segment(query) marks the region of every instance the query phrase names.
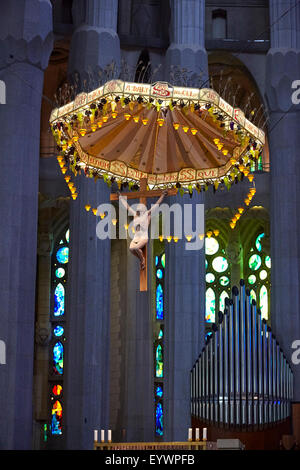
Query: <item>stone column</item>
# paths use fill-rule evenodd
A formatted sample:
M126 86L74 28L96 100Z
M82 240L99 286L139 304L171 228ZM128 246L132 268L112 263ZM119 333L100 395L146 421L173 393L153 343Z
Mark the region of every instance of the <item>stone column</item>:
M124 305L122 312L125 317L123 337L123 349L126 358L123 364L124 368L123 381L124 390L123 405L123 426L125 430L124 438L127 442L154 441L154 407L153 384L153 354L152 331L152 313L150 305L151 285L151 276L152 254L151 243L148 244L148 292L140 292L139 287L139 260L129 252L129 245L131 238L127 240L127 282L126 289L127 293L126 306Z
M78 199L70 204L70 260L68 290L68 325L67 332L68 342L66 354L67 394L66 433L67 433L67 449L91 449L93 445L93 429L108 429L109 411L109 340L110 290L110 240L99 240L96 235L96 217L86 212L84 206L88 203L95 208L102 203L109 203L110 191L102 179L96 182L82 176L75 181L79 194ZM73 5L73 14L76 28L72 38L69 67L69 73L77 72L82 80L89 69L97 72L98 67L103 67L113 60L118 63L120 54L118 37L116 33L118 0L88 0L84 2L76 0Z
M118 7L118 0L86 0L86 3L81 0L74 0L72 10L75 28L72 38L69 61L69 73L78 72L82 80L86 78L89 71L92 72L94 79L97 80L97 74L100 68L103 68L113 61L118 68L120 64L120 42L117 33Z
M184 240L177 243L167 244L166 251L167 265L166 269L167 293L165 343L165 366L166 370L165 385L165 415L164 419L165 427L164 440L187 440L187 429L190 425L190 371L202 348L204 340L205 302L205 254L204 249L197 251L185 251ZM194 75L193 86L199 86L199 76L201 76L200 82L206 82L208 75L207 54L204 47L205 0L171 0L171 43L166 55L166 80L171 82L170 73L174 66L191 72L189 76ZM194 192L193 198L177 196L176 198L167 198L170 204L174 202L181 204L204 204L204 195ZM209 87L208 81L205 86Z
M35 293L37 236L38 188L39 162L40 116L43 85L43 71L47 65L52 48L52 9L50 0L13 0L1 4L0 29L0 80L6 84L6 104L0 104L1 151L0 196L0 247L0 275L1 285L0 294L1 316L0 338L6 343L6 365L0 365L0 449L30 449L32 440L32 395L34 340Z
M164 405L165 409L164 424L165 431L163 440L170 441L187 441L187 431L191 421L190 406L190 370L199 355L204 344L205 318L205 256L204 243L202 249L189 251L185 249L186 238L166 245L166 295L164 345L165 376L164 381ZM187 195L168 198L169 204L178 203L183 208L183 204L193 204L193 218L195 222L195 205L204 203L204 195L195 193L191 199Z
M233 230L230 234L229 240L226 249L226 254L228 261L231 265L231 287L236 286L239 288L241 276L241 256L242 252L239 237L239 233L237 230Z
M33 402L34 406L33 414L35 422L35 436L36 448L40 448L42 431L41 430L42 424L49 421L49 393L48 389L49 369L49 343L51 336L50 313L50 295L51 273L51 257L53 241L53 237L50 226L51 222L51 208L39 211L39 223L37 259L37 306L35 330L35 356Z
M201 75L201 81L204 82L208 79L207 56L205 48L205 38L204 34L205 24L205 0L171 0L171 25L170 29L171 43L167 51L166 58L166 80L169 80L169 75L173 65L191 72L196 75ZM207 82L205 87L210 87ZM197 79L194 83L196 87Z
M299 159L300 137L300 105L292 105L292 84L294 80L299 80L300 60L300 5L294 6L296 2L272 0L270 4L270 20L271 24L290 8L290 11L271 28L271 47L267 56L267 63L266 90L270 116L269 130L271 180L271 256L272 260L271 281L272 288L271 295L271 322L275 335L289 360L293 351L291 347L294 340L300 340L300 257L299 250L300 228L300 205L299 184L300 178ZM294 401L300 401L300 366L294 365Z

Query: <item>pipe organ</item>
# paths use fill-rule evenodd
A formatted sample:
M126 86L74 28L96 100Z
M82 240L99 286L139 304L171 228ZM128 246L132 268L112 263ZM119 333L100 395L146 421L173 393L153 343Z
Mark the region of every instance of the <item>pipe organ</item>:
M265 427L287 418L290 414L290 404L292 400L293 386L293 374L290 366L271 329L267 324L266 320L261 318L261 312L257 307L255 301L250 299L250 292L245 289L244 281L240 280L240 290L236 286L232 290L232 299L226 299L224 313L220 312L218 316L218 323L213 325L213 332L191 370L191 414L195 417L222 426L246 429L255 429Z

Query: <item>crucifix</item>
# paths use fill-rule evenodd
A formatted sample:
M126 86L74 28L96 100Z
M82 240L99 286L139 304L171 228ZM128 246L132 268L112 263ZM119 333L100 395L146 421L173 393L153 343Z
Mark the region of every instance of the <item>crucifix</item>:
M147 255L148 229L151 218L151 211L160 204L165 196L170 196L178 194L176 188L163 191L159 190L147 190L147 179L143 177L140 181L140 191L119 193L111 194L110 198L111 202L120 199L124 206L128 209L130 215L133 215L135 219L135 235L130 245L130 251L140 259L140 291L147 291ZM135 212L122 198L123 195L129 199L135 199L139 198L140 205ZM151 198L154 197L160 197L157 202L150 210L146 210L147 198Z

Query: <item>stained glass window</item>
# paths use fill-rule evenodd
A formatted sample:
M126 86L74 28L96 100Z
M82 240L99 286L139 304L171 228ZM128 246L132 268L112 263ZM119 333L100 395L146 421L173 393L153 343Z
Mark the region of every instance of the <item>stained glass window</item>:
M64 333L64 328L60 325L56 325L58 326L54 327L53 332L55 336L59 337L63 335Z
M219 245L218 241L214 238L206 238L205 241L205 251L206 255L214 255L219 249Z
M161 284L158 284L157 288L156 289L156 315L157 319L162 320L163 320L163 289Z
M216 302L214 290L212 288L208 288L206 291L206 321L210 322L214 322L215 320L215 310Z
M230 275L229 264L226 257L224 243L221 238L217 240L215 237L208 237L205 239L206 261L206 299L205 318L206 322L211 323L215 322L216 315L219 310L223 310L225 297L230 295Z
M268 244L262 243L266 236L264 231L261 231L256 234L251 246L246 253L245 263L246 269L246 277L251 288L250 295L251 293L251 298L255 299L257 303L257 307L260 308L263 318L268 319L269 314L270 294L270 277L271 259L265 248Z
M210 284L214 282L215 280L215 275L211 273L207 273L206 276L206 282Z
M223 291L220 296L219 301L219 311L223 312L225 308L225 299L229 297L228 293L227 291Z
M213 260L212 265L214 270L219 273L222 273L228 269L228 263L226 258L222 256L218 256Z
M69 245L70 234L69 230L65 230L58 238L53 250L52 261L51 290L51 311L50 318L52 329L52 340L50 343L51 366L49 370L50 391L50 395L49 399L51 404L49 422L48 428L51 436L58 438L63 434L63 410L64 368L64 353L65 331L66 299L66 286L68 277Z
M161 253L155 256L155 268L154 266L155 274L155 320L157 324L156 337L154 341L154 395L155 409L154 424L155 434L157 438L162 438L164 433L163 428L163 392L164 370L164 360L163 356L164 350L164 325L165 311L164 298L166 257L164 251L164 245L161 241L156 247L158 252Z
M67 247L63 247L59 249L56 254L57 260L60 263L64 264L68 263L69 259L69 248Z
M259 306L261 310L262 318L268 319L268 293L267 289L265 285L264 285L260 288L259 301Z
M56 400L52 407L51 414L52 412L51 428L51 432L53 435L62 434L62 406L60 402L61 401Z
M161 343L160 345L159 343L156 349L156 377L163 377L163 355Z
M53 361L54 373L57 374L62 374L63 372L63 346L61 342L58 342L54 345L53 350Z
M55 316L59 316L64 315L65 303L65 290L62 284L60 282L56 287L54 293L54 314Z
M220 277L219 282L221 286L228 286L230 282L229 278L225 276L221 276L223 277Z
M250 269L255 271L259 269L261 265L261 258L258 254L254 254L250 256L249 261L249 265Z
M156 425L155 429L156 435L161 436L163 435L163 409L161 401L156 404Z

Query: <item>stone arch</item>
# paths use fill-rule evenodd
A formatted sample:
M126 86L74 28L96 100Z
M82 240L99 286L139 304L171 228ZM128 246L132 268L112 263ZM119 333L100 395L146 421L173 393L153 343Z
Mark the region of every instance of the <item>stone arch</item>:
M246 118L259 127L263 129L266 134L266 143L263 155L263 162L266 169L269 169L269 148L268 144L267 113L267 106L264 97L264 91L258 83L249 67L243 62L242 58L238 58L227 52L223 51L216 51L209 54L208 59L210 86L221 95L220 96L233 106L242 110L245 114Z

